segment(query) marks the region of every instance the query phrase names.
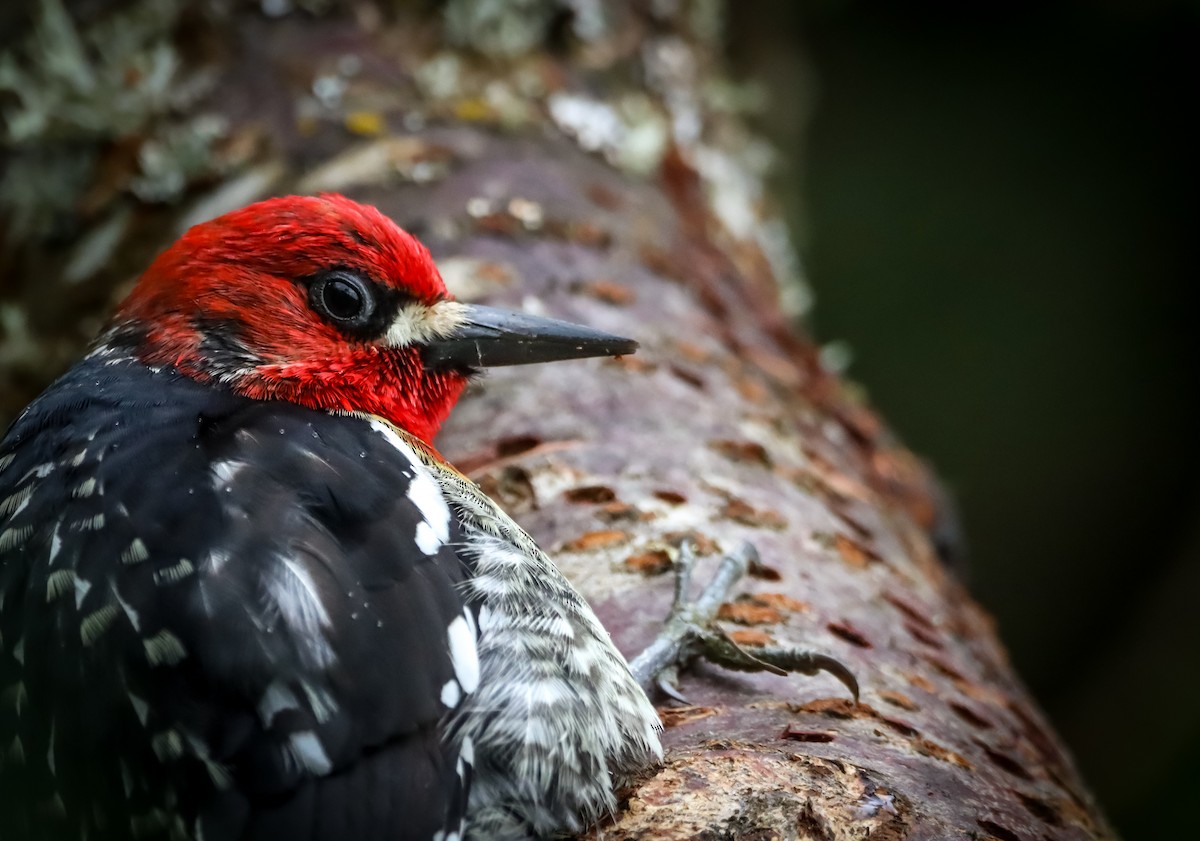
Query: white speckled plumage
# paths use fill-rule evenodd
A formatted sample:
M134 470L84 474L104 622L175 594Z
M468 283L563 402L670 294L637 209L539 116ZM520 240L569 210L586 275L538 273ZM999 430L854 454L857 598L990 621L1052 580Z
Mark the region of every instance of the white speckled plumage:
M579 829L615 809L614 787L625 777L658 761L662 755L657 714L591 609L530 537L473 483L429 455L424 458L465 530L464 550L474 561L475 573L466 586L468 601L478 609L479 688L452 713L451 732L472 742L476 761L465 838L474 841L526 838Z

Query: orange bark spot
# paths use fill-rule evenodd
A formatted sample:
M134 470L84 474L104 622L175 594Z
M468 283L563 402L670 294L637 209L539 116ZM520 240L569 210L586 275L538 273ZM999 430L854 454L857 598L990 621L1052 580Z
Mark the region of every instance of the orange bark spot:
M808 604L782 593L757 593L750 597L755 602L762 605L793 612L803 612L809 609Z
M723 603L718 610L717 618L745 625L775 624L783 621L783 614L778 610L774 608L749 602Z
M773 638L769 635L762 631L754 629L737 629L729 632L728 636L739 646L758 647L769 646L774 642Z
M653 550L646 552L632 555L626 558L624 562L625 566L631 570L647 575L655 575L663 573L671 569L672 562L668 552L661 550Z
M845 535L839 533L834 536L834 544L836 549L846 563L855 567L864 567L870 562L881 562L882 558L874 551Z
M582 287L582 291L594 298L618 306L625 306L633 303L636 299L635 293L628 287L615 281L602 279L589 282Z
M566 543L562 547L564 551L573 552L580 552L591 551L621 545L629 540L630 536L627 532L619 530L599 530L586 533Z
M787 521L777 512L763 509L755 509L743 500L735 498L729 500L723 507L720 513L722 517L752 527L781 530L787 527Z

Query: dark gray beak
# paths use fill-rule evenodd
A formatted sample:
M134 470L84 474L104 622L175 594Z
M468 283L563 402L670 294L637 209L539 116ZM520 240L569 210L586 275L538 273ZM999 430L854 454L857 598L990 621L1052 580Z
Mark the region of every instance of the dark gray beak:
M452 335L429 343L425 348L424 359L428 367L459 367L474 368L526 364L601 356L616 356L633 353L638 346L635 341L569 322L479 305L462 305L466 313L466 322Z

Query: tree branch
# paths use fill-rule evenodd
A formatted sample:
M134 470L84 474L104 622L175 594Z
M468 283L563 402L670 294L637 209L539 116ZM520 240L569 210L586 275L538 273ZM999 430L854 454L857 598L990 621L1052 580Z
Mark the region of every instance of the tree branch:
M660 631L671 604L670 551L684 537L695 543L701 575L711 575L717 556L750 541L762 560L716 614L731 640L748 651L804 648L844 662L862 686L859 704L829 675L735 674L702 664L680 677L687 708L664 704L666 765L625 790L626 808L589 838L903 838L1093 839L1113 837L1066 755L1009 666L990 621L946 570L933 545L941 514L934 482L872 412L820 366L813 343L793 331L782 301L803 298L778 218L769 215L751 134L712 93L723 79L715 3L543 2L491 15L504 4L449 2L443 16L423 17L418 4L371 5L266 18L246 3L215 17L176 8L169 21L147 21L149 3L108 3L107 31L128 35L124 56L83 52L75 59L134 99L117 110L93 102L86 127L69 123L73 109L6 139L0 209L10 239L0 270L18 281L4 290L0 366L9 415L75 354L101 308L126 289L132 274L187 225L269 194L331 190L376 204L427 243L459 296L546 311L640 340L636 356L497 372L480 381L453 416L438 445L531 531L590 599L624 651L635 655ZM20 48L12 54L28 80L14 108L34 116L48 102L73 101L72 77ZM137 68L152 68L161 48L178 57L152 91Z

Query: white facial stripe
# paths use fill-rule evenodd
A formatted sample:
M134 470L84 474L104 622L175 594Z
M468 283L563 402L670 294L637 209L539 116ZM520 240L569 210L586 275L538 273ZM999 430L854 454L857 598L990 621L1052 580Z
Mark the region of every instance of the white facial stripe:
M465 322L464 306L456 301L442 301L431 307L415 302L402 307L386 333L382 343L392 347L403 347L415 344L424 344L434 339L447 337Z

